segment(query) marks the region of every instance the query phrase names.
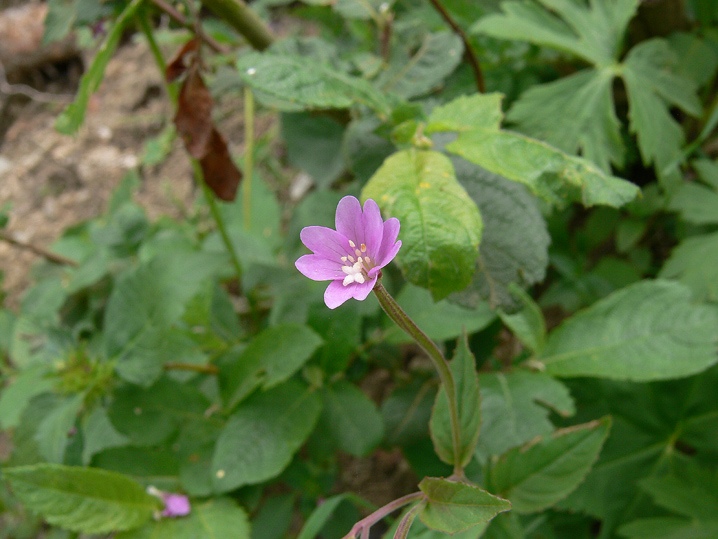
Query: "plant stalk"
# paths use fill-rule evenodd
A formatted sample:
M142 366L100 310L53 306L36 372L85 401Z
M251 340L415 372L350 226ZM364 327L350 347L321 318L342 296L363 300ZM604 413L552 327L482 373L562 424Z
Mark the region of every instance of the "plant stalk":
M218 17L228 23L244 36L252 47L261 51L269 47L275 40L273 34L261 19L247 6L243 0L203 0L203 4Z
M449 406L453 450L454 448L454 474L458 476L463 475L460 454L460 430L457 399L455 382L448 362L437 346L413 321L403 310L379 281L373 289L382 307L389 317L415 341L429 356L439 376L446 393Z
M254 102L253 93L250 87L244 86L244 93L244 171L243 207L244 225L246 230L251 229L251 205L252 185L253 165L254 143Z
M372 526L381 520L385 517L398 509L415 501L421 500L424 496L424 492L416 492L397 499L382 507L355 524L347 535L342 539L352 539L362 534Z

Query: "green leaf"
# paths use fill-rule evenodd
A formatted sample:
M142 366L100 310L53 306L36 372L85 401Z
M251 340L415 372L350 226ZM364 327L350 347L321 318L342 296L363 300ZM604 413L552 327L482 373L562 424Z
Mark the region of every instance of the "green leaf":
M446 31L426 35L417 51L411 57L402 55L398 58L393 58L388 70L384 72L377 82L385 91L393 92L402 97L408 99L423 95L431 91L453 72L461 61L463 53L463 45L461 39L453 32Z
M605 418L598 421L557 431L551 437L534 441L528 447L516 448L502 456L490 469L488 480L489 485L511 501L513 509L521 513L531 513L540 511L551 506L568 495L582 482L598 457L610 429L610 418Z
M694 236L684 240L675 248L659 273L659 277L663 278L676 279L691 289L698 300L718 302L718 265L714 263L718 255L718 231L713 233Z
M578 201L587 206L602 204L618 207L633 199L640 192L636 186L624 180L606 174L586 159L570 156L545 143L517 133L501 130L499 126L501 117L500 100L496 94L478 94L469 98L462 98L458 104L451 103L433 109L426 129L426 133L457 130L459 134L458 139L446 145L447 150L495 174L525 184L534 193L550 203L561 206L570 201ZM470 105L481 111L494 108L494 112L488 115L485 120L473 126L460 116Z
M123 475L98 469L64 466L52 463L3 469L3 475L9 483L18 499L30 509L40 515L51 524L73 531L89 534L103 534L135 528L147 522L160 507L160 502L145 492L142 486Z
M119 433L113 426L105 409L101 407L96 407L84 421L82 430L83 436L82 463L88 465L95 454L112 447L119 447L130 444L129 438Z
M286 146L287 157L293 165L306 171L321 189L328 187L345 171L345 164L341 149L344 126L331 118L303 113L285 113L281 115L282 138Z
M542 311L527 292L515 285L509 287L509 289L513 296L517 297L520 301L522 305L521 309L515 312L509 312L499 309L498 312L499 316L504 323L524 345L533 353L540 353L545 343L546 335L546 326Z
M652 518L639 519L621 527L619 531L620 534L631 539L714 539L718 534L718 522L697 522L686 519L670 517L656 517Z
M350 19L360 19L364 20L378 17L379 13L382 8L383 0L335 0L332 4L335 11L345 18ZM386 9L389 9L393 1L386 3ZM308 3L316 3L316 0L303 0ZM319 0L321 3L325 3L325 0Z
M639 4L639 0L591 0L589 5L568 0L539 0L539 2L509 1L500 4L504 14L493 14L481 19L472 27L471 31L483 33L499 38L527 41L576 55L593 64L602 65L611 63L618 55L624 33L629 21L635 13Z
M718 311L710 306L692 304L690 289L678 283L657 280L640 282L621 289L568 319L549 334L545 348L538 358L549 374L565 377L592 376L623 380L644 381L681 377L700 372L718 361L715 329L718 324Z
M240 405L232 415L217 442L212 463L212 470L215 492L227 492L244 485L260 483L276 476L288 465L292 457L312 431L321 409L321 400L313 389L307 389L297 382L291 381L270 390L254 395Z
M670 114L665 103L674 104L693 116L699 116L703 111L696 94L696 85L689 79L675 74L679 60L670 49L666 41L658 38L640 43L631 50L625 60L621 74L628 93L630 126L632 132L636 133L644 164L655 162L660 175L679 157L684 139L683 130Z
M459 440L458 463L455 462L449 405L445 389L442 385L437 395L430 422L430 430L435 449L440 458L446 463L464 468L472 460L478 439L481 422L481 402L479 390L479 381L474 357L469 348L466 332L458 341L454 357L450 364L455 384L460 432Z
M350 382L340 382L326 388L325 393L325 407L324 411L327 422L340 448L350 454L360 457L366 456L377 447L384 437L384 427L382 418L377 409L376 405L360 390Z
M412 320L434 341L444 341L458 337L464 327L468 335L486 327L495 319L495 315L487 302L481 302L473 309L465 308L445 300L437 302L433 300L429 291L407 283L396 297L397 302ZM387 318L385 322L387 337L387 342L396 343L413 342L412 338Z
M391 98L387 98L365 80L349 75L319 61L307 61L306 57L284 53L260 52L249 52L238 59L237 66L241 79L257 93L257 97L266 105L286 112L316 109L335 108L340 109L349 108L357 104L365 105L384 117L388 117L391 110Z
M133 21L138 8L142 5L143 0L131 0L115 20L105 39L90 66L81 78L79 90L74 102L68 106L56 120L55 127L60 133L71 135L77 132L80 127L84 122L85 114L91 94L95 92L104 78L105 69L129 22Z
M452 292L463 289L469 282L473 271L482 229L481 217L476 206L456 179L452 165L448 158L437 152L410 149L397 152L386 160L362 191L362 197L376 200L386 216L398 217L402 225L400 237L403 243L398 260L408 281L430 290L435 301L442 299Z
M434 530L452 534L463 531L473 526L490 520L499 513L510 510L511 505L508 501L493 495L477 487L462 483L454 482L438 478L426 477L419 484L420 489L427 497L426 503L420 513L420 518L425 525Z
M40 423L36 434L36 438L40 452L44 458L50 462L60 463L64 461L65 452L69 443L70 432L75 425L78 415L84 403L84 394L80 393L75 395L64 398Z
M47 370L44 366L27 369L20 372L12 379L12 383L3 387L0 393L0 430L7 430L17 426L23 411L31 399L37 395L50 391L54 385L53 380L47 376Z
M431 381L424 381L416 377L405 387L396 387L389 396L382 401L381 411L386 429L387 444L406 446L425 438L428 434L428 425L431 415L436 391Z
M308 327L295 324L285 324L268 328L257 335L228 369L223 369L220 386L228 409L232 409L255 388L260 385L266 390L285 381L303 366L321 344L323 339Z
M491 173L459 157L452 158L458 180L479 208L484 224L484 228L474 275L470 284L466 289L451 296L449 301L476 308L481 300L487 300L495 309L496 305L513 307L516 302L509 290L510 284L515 283L526 286L543 281L548 263L548 249L550 238L537 201L525 187L500 176Z
M481 374L479 378L481 393L482 436L480 436L476 452L478 459L483 462L487 461L490 457L500 455L512 448L525 444L536 437L550 434L555 429L548 417L551 410L565 417L575 414L574 404L567 387L560 382L544 374L519 370L507 373Z
M718 191L712 188L706 187L697 183L682 183L672 194L668 205L668 209L679 212L684 221L697 224L714 224L718 223Z
M230 498L219 497L202 503L192 503L190 515L180 518L164 518L158 521L151 522L139 529L117 535L115 539L250 539L250 525L246 512Z
M542 140L570 154L579 154L595 163L604 171L610 171L610 164L620 166L624 163L625 143L620 132L621 126L614 110L613 96L614 68L587 69L550 83L535 85L528 90L515 102L507 116L508 120L517 124L523 133Z
M333 496L325 500L313 510L307 519L296 539L313 539L318 536L331 516L341 503L353 496L348 493Z

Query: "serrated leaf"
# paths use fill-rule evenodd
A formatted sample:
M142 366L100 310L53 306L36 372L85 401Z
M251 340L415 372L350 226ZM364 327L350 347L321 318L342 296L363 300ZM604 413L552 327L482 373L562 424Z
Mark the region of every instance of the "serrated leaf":
M462 41L455 33L447 31L425 35L420 47L412 56L395 60L377 82L385 91L393 92L404 98L409 99L428 93L454 71L462 59L463 49Z
M444 462L464 468L472 460L478 439L481 422L481 399L479 391L479 380L476 368L475 359L469 348L466 333L458 341L455 354L450 364L454 380L459 424L459 435L458 464L454 452L449 405L445 388L442 384L437 395L430 422L430 431L436 452Z
M621 289L568 319L549 334L545 348L538 358L549 374L560 377L593 376L622 380L643 381L682 377L701 372L718 361L715 329L718 324L718 311L710 306L692 304L690 289L676 282L656 280L640 282Z
M551 506L568 495L581 483L595 462L608 435L611 423L609 418L557 431L550 437L533 442L527 447L514 449L501 457L490 469L488 483L510 501L514 510L521 513L531 513L540 511Z
M545 220L541 213L538 203L525 187L500 176L491 173L459 157L452 158L458 180L479 208L484 225L475 272L469 286L464 290L450 296L449 301L475 308L485 299L492 307L501 306L512 307L517 303L508 289L512 283L527 286L543 281L548 263L548 248L550 240Z
M115 539L250 539L250 524L246 513L233 499L220 497L201 503L193 503L190 514L181 518L166 518L149 523L140 529L122 533L117 535Z
M536 437L550 434L555 429L548 416L552 410L563 416L569 416L575 413L574 404L567 386L545 374L516 370L509 373L480 374L479 380L481 391L481 411L483 422L482 431L476 451L478 459L484 463L492 456L500 455L512 448L525 444Z
M340 382L328 387L325 392L325 405L324 412L329 426L340 448L350 454L360 457L366 456L377 447L384 437L384 427L382 418L374 403L361 391L355 386L347 382Z
M451 534L458 533L478 524L489 521L500 512L508 511L511 507L510 502L487 492L477 487L440 478L425 477L419 484L419 488L427 497L426 502L419 515L423 523L431 529Z
M389 157L364 187L362 197L376 200L386 216L398 217L402 224L401 237L403 245L397 259L407 279L412 283L430 290L435 300L442 299L452 292L463 289L469 282L473 271L482 229L482 221L477 207L457 181L449 158L437 152L411 149L400 151Z
M518 124L520 130L530 136L543 140L570 154L579 154L595 163L603 170L609 172L611 163L621 167L624 161L625 145L620 132L621 126L614 109L613 96L614 68L588 69L550 83L535 85L521 95L506 116L509 121Z
M543 142L499 128L500 110L488 116L491 120L472 128L459 117L451 118L472 104L482 111L494 107L499 107L499 99L494 95L477 94L468 101L464 98L460 107L450 103L433 110L426 128L427 133L451 130L456 127L460 127L458 139L446 145L447 150L497 175L525 184L534 193L550 203L561 206L570 201L578 201L587 206L602 204L618 207L635 198L639 191L636 186L624 180L607 174L587 160L569 155Z
M3 474L20 501L33 511L39 514L51 524L73 531L89 534L101 534L130 529L141 525L149 520L154 512L160 509L160 501L147 494L142 486L125 476L104 470L48 464L3 469Z
M495 318L495 314L487 302L480 302L471 309L462 307L451 302L447 299L436 302L431 298L431 292L407 283L396 297L397 302L412 320L432 339L436 341L443 341L458 337L464 327L468 335L488 326ZM396 343L412 342L412 338L387 318L386 320L387 342Z
M321 409L321 401L313 389L308 389L297 382L291 381L280 386L253 396L241 404L231 416L217 442L211 468L215 492L227 492L244 485L259 483L276 476L288 465L292 457L312 431Z
M718 231L713 233L694 236L686 239L680 243L675 248L659 273L659 277L663 278L676 279L691 288L696 298L700 300L718 301L718 266L715 262L718 256Z
M259 333L239 356L227 369L223 369L220 387L228 409L232 409L255 388L261 385L266 390L285 381L301 367L322 343L322 338L308 327L296 324L284 324L268 328Z
M128 23L134 20L134 16L144 0L131 0L115 20L105 39L90 66L81 78L79 90L74 102L67 107L56 120L55 127L60 133L71 135L75 133L84 122L85 114L91 94L95 92L104 78L104 71L122 36Z
M391 109L391 98L386 97L364 80L339 71L320 62L308 62L306 57L285 54L250 52L238 58L237 65L241 79L257 93L257 97L268 106L289 112L316 109L335 108L340 109L349 108L357 104L365 105L380 115L388 117Z

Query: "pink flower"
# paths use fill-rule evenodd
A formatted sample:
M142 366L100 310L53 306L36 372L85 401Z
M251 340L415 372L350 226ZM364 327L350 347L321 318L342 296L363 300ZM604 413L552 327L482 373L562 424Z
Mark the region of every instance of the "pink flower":
M295 264L298 270L307 277L316 281L332 280L324 294L325 303L332 310L351 298L363 301L371 292L383 268L395 257L401 246L401 241L397 241L400 226L399 219L393 218L383 221L378 205L374 200L369 199L365 202L363 210L358 199L352 196L346 196L340 200L336 212L336 230L319 226L305 227L301 232L300 237L302 241L313 253L299 258Z
M190 513L191 509L191 505L188 497L180 494L172 493L161 491L153 486L148 486L147 491L149 494L158 498L164 503L164 509L159 513L155 515L156 520L162 517L175 517L184 516Z

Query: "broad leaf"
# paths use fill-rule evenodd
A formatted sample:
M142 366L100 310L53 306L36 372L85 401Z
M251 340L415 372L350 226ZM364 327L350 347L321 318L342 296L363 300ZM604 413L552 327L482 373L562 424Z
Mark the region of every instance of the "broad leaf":
M546 326L543 314L540 308L533 300L527 292L513 284L509 289L513 296L517 297L521 303L521 308L515 312L507 312L499 309L498 313L502 321L529 350L534 353L540 353L545 343L546 335Z
M105 69L124 33L127 25L132 22L137 11L142 4L144 0L131 0L126 6L122 12L115 20L105 39L90 66L82 77L77 95L74 102L68 106L56 120L55 127L61 133L70 135L75 134L84 122L85 114L91 94L95 92L104 78Z
M211 468L215 492L227 492L244 485L260 483L278 475L289 463L292 457L312 431L321 409L321 401L313 389L308 389L299 383L291 381L268 391L257 394L242 403L232 415L217 442Z
M41 422L36 433L36 438L40 452L45 459L50 462L60 463L64 461L65 452L69 442L71 431L74 427L79 413L84 403L84 392L63 398L58 404Z
M442 385L437 395L430 423L430 430L435 449L440 458L446 463L464 468L471 460L478 440L481 423L481 402L479 390L479 381L474 357L469 348L466 333L459 340L455 354L450 364L451 370L454 378L459 426L459 434L458 463L455 458L451 426L451 419L445 387Z
M713 233L694 236L688 238L677 245L659 273L660 278L676 279L691 288L697 299L717 302L718 298L718 266L715 262L718 256L718 231Z
M250 524L246 513L233 499L220 497L201 503L192 503L190 515L180 518L166 518L152 522L139 529L117 535L115 539L250 539Z
M329 427L341 449L353 455L360 457L366 456L377 447L382 440L384 433L384 427L382 418L374 403L364 393L351 383L341 382L327 388L324 394L325 398L325 404L324 413Z
M452 292L463 289L469 282L474 269L482 227L482 221L477 207L457 181L449 158L437 152L411 149L397 152L386 160L362 191L362 197L377 200L385 216L398 217L402 225L400 237L403 243L398 260L407 279L415 284L429 289L436 301L442 299Z
M3 469L3 473L19 500L50 523L69 530L89 534L103 534L135 528L148 521L160 507L160 501L146 493L143 487L126 476L102 470L49 464Z
M241 79L257 93L257 97L267 105L285 111L295 111L332 108L349 108L357 104L365 105L381 115L388 116L391 109L391 99L386 97L364 80L342 72L318 61L308 62L306 57L297 56L289 54L249 52L238 59L237 66Z
M426 496L427 500L419 515L423 523L431 529L451 534L458 533L478 524L489 521L499 513L510 510L511 505L508 501L493 495L477 487L466 484L438 478L425 477L418 486Z
M593 376L623 380L644 381L681 377L700 372L718 361L715 329L718 324L718 311L710 306L692 304L690 290L679 283L658 280L640 282L622 289L569 318L549 334L546 345L538 359L545 367L547 373L560 377Z
M488 484L502 495L511 501L513 509L521 513L531 513L540 511L549 507L572 492L584 478L596 460L610 429L610 419L606 419L558 431L549 437L533 441L529 446L515 449L502 456L497 462L492 464L488 477Z
M492 456L500 455L509 449L525 444L537 436L543 436L552 433L555 428L548 417L551 410L565 417L575 414L575 407L567 387L560 382L544 374L518 370L508 373L481 374L479 378L481 393L482 435L479 439L476 454L480 461L485 462Z
M673 192L668 205L668 209L679 212L684 221L697 224L714 224L718 223L718 192L716 189L704 186L698 183L683 183Z
M543 142L499 128L501 118L500 98L495 94L473 96L435 108L432 112L426 129L427 133L447 131L459 131L458 139L446 145L446 149L487 170L505 178L525 184L534 193L550 203L561 206L570 201L578 201L587 206L602 204L618 207L633 199L638 194L638 188L629 182L606 174L586 159L570 156ZM463 114L470 105L481 111L491 111L478 124L472 125Z
M117 431L113 426L105 409L101 407L97 407L84 419L82 427L83 442L82 455L82 463L87 466L95 454L112 447L121 447L130 443L130 439Z
M46 376L48 370L44 367L37 367L24 370L10 379L11 383L2 387L0 394L0 429L5 430L18 426L22 412L32 398L42 393L50 391L54 384L53 380Z
M440 83L453 72L462 59L463 47L461 39L453 32L446 31L425 36L418 50L410 57L393 58L389 68L377 82L385 91L393 92L402 97L410 99L427 93Z

